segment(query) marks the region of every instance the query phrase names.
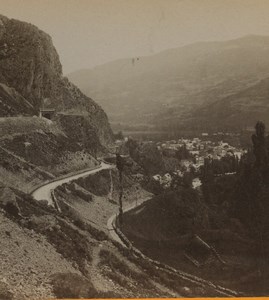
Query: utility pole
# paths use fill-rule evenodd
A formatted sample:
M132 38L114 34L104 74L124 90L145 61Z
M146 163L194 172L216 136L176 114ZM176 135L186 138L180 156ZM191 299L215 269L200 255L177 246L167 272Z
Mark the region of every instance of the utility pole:
M31 145L31 143L27 142L24 143L25 149L25 157L27 162L30 162L29 149L29 148Z
M118 170L119 174L120 191L119 196L119 219L120 227L122 227L123 223L123 214L122 201L123 191L122 178L122 174L124 165L123 160L120 154L118 152L116 155L116 166Z
M139 190L138 186L136 186L136 208L138 205L138 190Z

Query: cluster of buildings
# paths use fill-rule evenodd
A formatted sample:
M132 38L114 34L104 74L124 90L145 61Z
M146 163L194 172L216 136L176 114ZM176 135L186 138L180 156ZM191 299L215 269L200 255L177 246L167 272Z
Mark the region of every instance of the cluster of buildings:
M177 140L171 140L163 142L146 141L149 143L156 145L158 150L166 157L172 157L180 159L180 166L175 168L173 172L164 174L165 175L156 174L153 176L153 180L158 181L163 188L170 188L174 176L183 178L185 173L191 172L195 174L199 174L201 167L204 166L206 159L215 160L220 160L225 157L229 156L234 157L240 160L243 154L246 153L246 150L233 146L226 142L218 141L217 142L209 140L210 137L208 133L202 133L200 138L197 137L193 138L181 138ZM217 137L218 140L225 136L236 136L239 134L218 132L212 135ZM202 183L197 175L192 181L192 186L194 189L198 189ZM115 141L116 150L122 148L129 138L123 138L125 139Z
M162 142L157 143L157 148L165 155L169 157L177 157L178 151L184 149L184 151L179 151L182 153L188 153L189 157L182 158L180 162L181 168L180 170L175 170L174 174L178 173L177 175L183 177L184 173L190 171L191 169L199 173L200 168L204 165L206 159L216 160L220 160L224 157L228 156L232 156L240 160L242 156L246 151L243 149L234 147L223 141L215 142L204 139L209 135L205 133L202 135L203 139L197 138L189 139L185 138L181 138L178 140L173 140ZM153 178L161 183L165 187L169 187L169 182L167 174L161 176L157 174ZM193 179L193 188L197 188L201 186L201 183L198 177Z
M157 180L163 188L169 188L171 186L172 178L171 174L167 173L162 176L158 174L154 175L153 178L156 182ZM182 175L183 177L183 174Z
M183 178L184 174L184 172L177 170L178 171L174 171L172 175L168 173L167 173L162 176L158 174L154 175L153 178L156 182L157 180L163 188L166 189L170 187L172 182L173 176L178 176L182 178ZM202 185L201 180L197 177L193 179L192 180L192 187L193 189L197 189Z
M196 138L190 139L182 138L178 140L173 140L162 143L157 143L157 148L165 154L165 155L176 156L177 151L181 148L185 148L189 153L192 157L192 161L199 166L203 165L206 158L215 160L219 160L224 157L228 155L235 156L240 160L242 156L246 151L243 149L234 147L230 145L226 142L221 141L217 142L213 142L209 140L201 140L200 138ZM191 162L185 162L189 165Z

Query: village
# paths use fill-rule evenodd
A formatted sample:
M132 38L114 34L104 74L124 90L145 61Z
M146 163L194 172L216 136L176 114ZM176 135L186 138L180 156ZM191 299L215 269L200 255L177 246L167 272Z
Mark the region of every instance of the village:
M247 151L244 149L232 146L228 143L222 141L214 142L207 139L209 137L208 133L203 133L201 138L196 137L192 139L186 138L181 138L177 140L173 140L155 143L158 149L165 156L178 158L180 161L180 168L176 169L171 174L167 173L162 176L156 173L153 177L154 180L159 182L161 186L165 189L170 187L174 176L177 176L183 178L185 173L192 173L194 178L192 180L192 189L199 189L202 184L199 177L201 170L205 163L205 160L210 161L219 161L224 158L230 157L233 158L239 162L241 158ZM224 175L233 175L234 172L225 172ZM223 175L224 174L218 174L214 176ZM213 135L218 135L218 132Z

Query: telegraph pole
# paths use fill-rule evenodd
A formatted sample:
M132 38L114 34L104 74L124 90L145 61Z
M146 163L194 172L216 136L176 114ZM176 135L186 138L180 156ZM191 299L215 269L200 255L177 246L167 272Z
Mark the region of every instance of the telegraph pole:
M123 191L122 178L122 174L124 165L123 160L120 154L118 152L116 155L116 166L118 170L119 174L120 191L119 196L119 222L121 227L123 224L123 214L122 201Z
M137 185L136 188L136 194L135 192L136 196L136 208L138 205L138 191L139 189Z

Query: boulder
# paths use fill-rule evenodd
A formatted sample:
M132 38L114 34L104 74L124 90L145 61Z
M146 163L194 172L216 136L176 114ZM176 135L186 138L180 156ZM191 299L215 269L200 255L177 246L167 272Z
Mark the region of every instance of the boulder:
M7 213L16 217L21 216L21 214L20 209L16 200L16 195L11 189L7 187L4 187L0 189L0 205Z

